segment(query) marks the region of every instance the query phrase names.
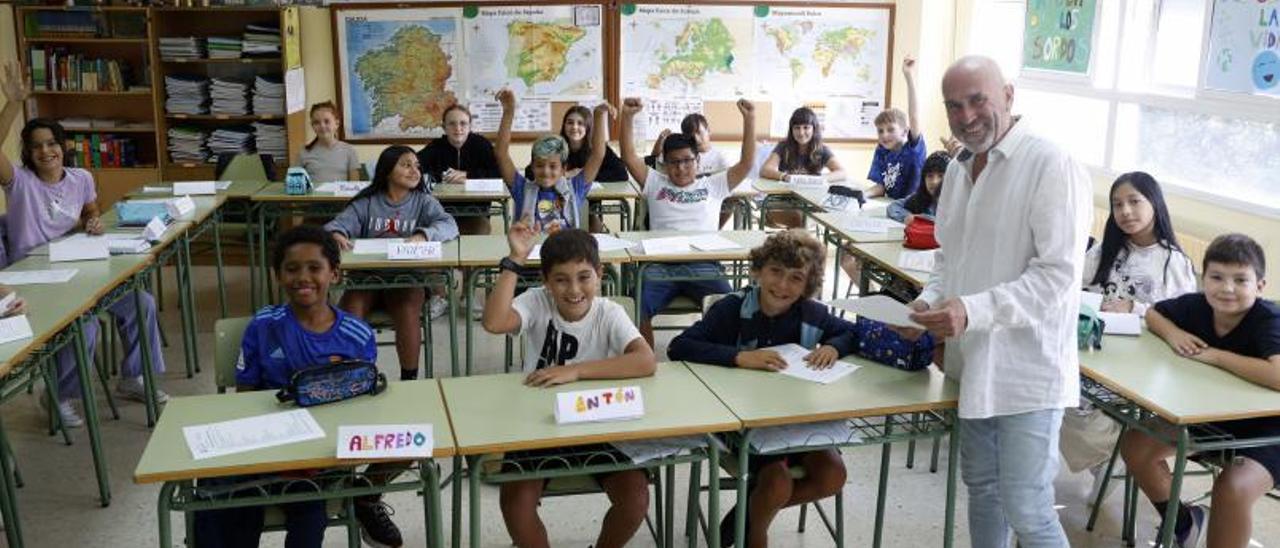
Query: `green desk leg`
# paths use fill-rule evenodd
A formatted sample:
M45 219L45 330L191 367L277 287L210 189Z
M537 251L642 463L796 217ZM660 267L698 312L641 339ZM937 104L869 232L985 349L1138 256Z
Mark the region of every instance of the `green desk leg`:
M1181 425L1178 429L1176 448L1176 453L1169 496L1167 508L1163 519L1163 523L1157 543L1160 546L1172 546L1173 536L1180 504L1180 494L1186 465L1187 449L1189 443L1187 427Z
M179 289L183 301L182 305L184 324L185 355L187 362L188 378L193 377L195 373L199 373L200 369L197 345L197 320L195 310L195 298L192 280L192 260L190 230L181 240L182 247L180 251L181 269L182 274Z
M224 267L221 238L222 213L221 208L215 212L212 221L213 223L216 272L219 296L220 314L220 318L225 319L228 315L228 307L226 287L224 273Z
M251 202L246 211L247 226L246 231L249 260L249 273L251 313L256 312L260 306L260 280L261 272L265 267L259 261L257 249L258 245L259 223L258 217L261 206Z
M472 303L475 291L476 279L479 275L480 269L474 267L464 270L464 279L463 290L466 292L464 300L465 305L464 316L466 342L465 355L465 366L464 375L470 376L472 371L474 338L473 333Z
M952 411L951 416L951 426L949 438L948 468L947 473L944 516L943 543L944 548L952 548L954 540L955 508L956 498L956 483L958 472L960 430L958 426L958 412Z
M746 548L746 519L748 510L749 490L749 465L748 460L750 449L750 440L753 430L747 428L742 435L742 440L738 451L737 498L735 521L735 535L734 544L736 548ZM717 486L719 470L713 467L710 476L712 484ZM709 530L718 531L718 522L708 519Z
M10 459L12 453L1 420L0 423L0 516L2 516L7 544L11 548L21 548L23 543L20 520L18 515L16 491L14 487L15 475Z
M873 547L878 548L882 545L883 526L888 487L889 466L891 457L892 443L887 442L882 444L882 453L880 466L879 479L873 535ZM885 423L884 434L887 439L892 435L894 415L884 417Z
M708 446L709 489L708 498L708 548L720 547L719 531L720 511L719 507L720 497L720 484L718 480L719 468L719 456L718 443L713 434L708 434L709 441Z
M669 548L674 547L674 519L675 465L669 465L664 468L666 468L665 480L666 484L665 489L665 499L663 502L665 517L664 547Z
M480 487L480 474L478 469L480 457L471 455L468 459L469 501L469 526L470 530L469 541L470 548L479 548L480 544L481 528Z
M86 428L89 434L92 455L100 493L100 503L102 507L109 506L111 497L106 460L102 447L96 405L92 383L91 361L88 357L83 329L84 316L76 319L73 325L73 344L75 348L75 356L82 394Z
M170 505L173 492L179 486L179 482L165 482L160 489L157 506L158 538L159 548L171 548L172 544L171 509Z
M451 484L452 494L451 538L452 548L461 548L462 514L462 504L461 500L462 490L461 484L464 473L463 462L463 457L455 455L452 459L453 463L453 474Z
M420 460L420 479L425 487L423 491L425 515L425 522L428 541L428 545L434 548L444 548L440 502L439 496L440 492L438 470L433 459Z
M839 292L840 280L841 264L843 253L843 246L838 238L833 238L831 229L824 229L824 241L833 243L835 248L834 256L835 264L834 262L833 280L832 299L836 299L840 297Z
M151 356L151 348L149 338L149 322L146 309L142 303L142 285L140 279L132 292L138 325L139 343L142 360L142 373L146 398L145 405L148 429L153 427L158 417L156 384L153 367L156 357ZM110 321L115 322L114 317Z

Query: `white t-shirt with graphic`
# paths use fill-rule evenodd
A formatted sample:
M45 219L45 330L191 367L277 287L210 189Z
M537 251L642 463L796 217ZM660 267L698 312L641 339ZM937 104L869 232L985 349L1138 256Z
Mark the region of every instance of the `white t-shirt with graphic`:
M698 179L684 187L675 186L666 175L655 169L649 169L643 190L647 203L651 230L706 231L715 231L719 229L719 214L722 202L730 195L727 172L722 172Z
M1158 243L1142 247L1126 241L1126 247L1120 251L1108 275L1106 283L1101 285L1092 283L1101 259L1101 244L1096 245L1087 252L1083 274L1084 290L1104 294L1103 302L1127 300L1134 302L1133 313L1143 315L1149 306L1161 301L1197 291L1197 280L1191 260L1181 251L1167 249Z
M605 298L594 298L590 309L583 318L575 322L566 321L557 311L552 295L543 287L535 287L514 299L513 308L520 314L521 322L519 334L524 336L524 358L523 371L528 372L556 365L572 365L578 363L621 356L629 343L642 336L622 306Z

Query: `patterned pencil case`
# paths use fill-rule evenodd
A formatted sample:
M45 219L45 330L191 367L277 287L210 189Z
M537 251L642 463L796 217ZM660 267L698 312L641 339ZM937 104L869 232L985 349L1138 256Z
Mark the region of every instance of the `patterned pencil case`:
M276 397L281 402L293 401L300 407L308 407L350 399L363 395L376 395L385 389L387 382L385 375L378 372L375 363L357 360L349 360L332 364L323 364L296 371L292 376L288 385L277 392Z
M933 338L927 332L915 341L905 340L883 323L860 317L856 321L859 338L857 354L865 358L903 370L914 371L928 367L932 361L933 345Z

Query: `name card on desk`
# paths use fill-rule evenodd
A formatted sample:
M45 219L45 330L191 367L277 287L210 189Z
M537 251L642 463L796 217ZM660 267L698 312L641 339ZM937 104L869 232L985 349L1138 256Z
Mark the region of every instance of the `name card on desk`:
M189 181L187 182L177 182L173 183L173 196L203 195L211 195L216 194L217 188L217 182L213 181Z
M1140 336L1141 332L1142 322L1141 317L1136 314L1130 313L1121 313L1103 312L1099 311L1096 316L1104 322L1104 334L1115 335Z
M99 236L100 237L91 237L71 238L59 241L51 242L49 246L49 262L59 262L108 259L110 255L109 247L107 238Z
M166 209L170 216L176 220L191 215L195 210L195 204L193 199L188 196L181 196L183 197L171 199L165 202Z
M690 249L690 243L688 238L684 237L667 237L665 238L649 238L641 240L641 245L645 255L658 255L687 253Z
M556 398L555 416L557 424L569 424L637 419L644 416L644 408L641 390L638 386L627 386L557 393Z
M25 315L19 315L7 318L0 319L0 344L33 337L33 332L29 322ZM10 303L3 303L0 311L7 310Z
M880 234L887 234L890 229L896 227L901 228L902 225L890 219L884 218L858 215L845 218L841 224L844 229L854 232L860 232Z
M159 241L167 229L166 223L158 216L151 219L144 228L142 235L143 239L150 241Z
M370 183L362 181L333 181L331 182L321 183L314 188L314 192L321 193L331 193L337 196L353 196L366 187Z
M389 244L387 250L387 256L389 260L421 260L438 259L442 258L442 242L409 242Z
M826 177L821 175L809 175L791 174L787 176L787 182L799 187L818 188L825 187L827 183Z
M469 179L465 181L464 192L481 193L501 193L505 191L505 185L502 179L491 178L493 179Z
M396 458L424 458L432 456L434 445L433 424L357 425L339 427L337 437L337 458L342 459Z
M905 250L900 253L898 261L898 266L904 269L923 272L933 272L936 255L936 250L920 251L909 251Z

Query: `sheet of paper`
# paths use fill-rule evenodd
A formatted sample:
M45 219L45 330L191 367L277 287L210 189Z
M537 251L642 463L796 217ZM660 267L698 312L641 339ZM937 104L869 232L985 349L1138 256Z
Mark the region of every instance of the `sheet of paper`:
M370 239L357 239L353 240L353 249L352 253L358 255L386 255L391 244L397 244L405 242L403 238L392 238L382 239L372 238Z
M694 236L688 238L689 245L698 250L707 252L714 251L737 249L741 249L742 246L717 234L710 234Z
M1104 333L1111 335L1119 335L1140 336L1142 324L1141 319L1137 314L1127 313L1097 312L1098 318L1104 322Z
M306 408L208 424L183 427L184 436L194 459L198 460L305 441L324 437L325 433Z
M202 195L210 195L216 193L217 187L215 181L188 181L184 182L177 182L173 183L173 196Z
M9 271L0 272L0 284L13 286L18 285L54 284L67 283L79 272L75 269L51 269L49 270Z
M1085 291L1081 291L1081 299L1080 301L1082 305L1086 305L1096 312L1100 310L1101 304L1104 296L1100 293Z
M142 238L133 238L131 239L113 239L108 242L109 250L112 254L140 254L148 252L151 247L150 243L146 240Z
M172 193L172 187L166 186L148 186L144 185L141 190L142 193L147 194L168 194Z
M846 420L796 424L755 429L751 439L751 445L761 452L777 451L793 447L818 446L861 441Z
M690 242L688 238L684 237L667 237L665 238L650 238L641 240L641 244L645 255L680 254L690 252Z
M229 189L234 182L229 180L223 180L219 181L215 181L216 190L221 191L225 191Z
M625 455L635 464L642 464L649 461L680 455L687 454L693 450L708 446L707 436L694 435L685 436L610 443L612 446Z
M165 203L166 210L171 218L176 219L184 218L192 214L195 210L196 206L194 201L189 195L185 195L170 200Z
M618 238L608 234L593 234L596 240L601 253L631 249L635 244L630 241Z
M464 188L464 192L483 193L503 193L506 189L505 185L502 179L469 179L465 181Z
M167 226L163 219L159 216L154 217L148 222L143 231L142 238L151 241L159 241L167 230Z
M0 319L0 344L33 337L33 331L25 314L11 317ZM9 303L0 303L0 310L7 310Z
M822 384L829 384L857 370L860 366L846 362L838 361L828 368L819 370L810 367L803 359L812 352L797 344L792 343L768 348L779 353L789 366L783 369L779 373L799 379Z
M299 66L286 71L284 79L286 104L286 113L290 114L301 111L306 108L306 98L305 75L303 67Z
M110 255L107 237L93 236L51 242L49 246L49 262L60 262L107 259Z
M922 329L924 327L909 319L911 311L906 305L886 295L871 295L866 297L846 299L836 299L826 303L836 308L850 312L862 317L889 325Z
M918 251L904 250L900 254L898 260L898 266L904 269L923 272L932 272L934 268L936 250Z

